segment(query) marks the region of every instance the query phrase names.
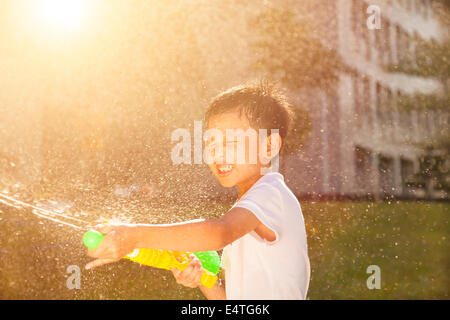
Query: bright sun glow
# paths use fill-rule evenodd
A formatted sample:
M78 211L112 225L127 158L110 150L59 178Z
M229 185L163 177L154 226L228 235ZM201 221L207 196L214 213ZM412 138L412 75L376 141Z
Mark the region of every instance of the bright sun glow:
M86 12L86 0L42 0L38 2L39 4L39 10L43 23L47 24L49 28L58 29L75 30L80 28L84 16Z

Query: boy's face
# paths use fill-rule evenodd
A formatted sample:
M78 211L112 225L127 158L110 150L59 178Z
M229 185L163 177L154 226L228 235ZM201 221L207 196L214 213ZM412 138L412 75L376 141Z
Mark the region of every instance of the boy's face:
M223 187L232 187L261 175L261 163L259 157L259 145L258 136L256 133L256 143L251 143L251 137L244 137L239 144L238 138L229 134L231 131L238 132L240 129L242 133L249 129L252 130L248 120L245 116L240 116L238 112L229 112L211 117L208 123L208 130L212 129L217 130L222 133L221 135L223 140L213 138L206 141L206 148L210 161L207 163L212 171ZM219 144L222 144L222 148L220 148Z

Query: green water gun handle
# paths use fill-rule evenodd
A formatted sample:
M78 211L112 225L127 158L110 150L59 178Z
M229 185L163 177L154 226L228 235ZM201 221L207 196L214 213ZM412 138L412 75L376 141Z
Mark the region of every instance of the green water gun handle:
M169 270L174 267L183 270L189 263L189 257L190 253L186 252L179 252L166 250L150 249L136 249L125 257L126 258L141 264ZM194 254L201 262L204 272L200 281L206 287L211 288L217 280L217 274L220 268L220 258L216 251L205 251L203 252L195 252ZM83 242L85 246L91 249L95 249L102 242L104 235L96 230L89 230L83 237Z

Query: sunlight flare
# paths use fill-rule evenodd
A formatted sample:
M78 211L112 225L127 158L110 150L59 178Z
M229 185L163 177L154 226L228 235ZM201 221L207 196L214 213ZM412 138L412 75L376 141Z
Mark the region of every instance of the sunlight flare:
M37 11L42 22L50 28L60 30L58 29L70 31L79 29L81 26L87 10L87 1L83 0L42 0L38 2L38 9Z

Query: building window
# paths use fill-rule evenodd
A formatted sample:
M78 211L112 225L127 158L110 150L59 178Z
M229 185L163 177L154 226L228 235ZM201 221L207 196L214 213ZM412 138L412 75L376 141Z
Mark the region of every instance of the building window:
M411 12L413 8L412 5L412 1L415 1L413 0L407 0L406 2L406 6L405 6L407 11L410 12Z
M376 52L377 60L378 63L382 63L383 61L384 49L384 45L383 32L384 31L375 29L375 30L371 31L375 33L375 43L374 48L376 48Z
M394 170L394 162L392 158L385 156L379 155L379 166L378 166L380 177L380 185L382 194L386 197L393 194L395 189Z
M352 17L351 18L352 26L352 30L354 35L356 39L359 38L360 34L361 27L360 12L360 6L361 2L358 0L352 0L352 4L351 13Z
M384 63L388 65L392 63L391 54L392 56L391 47L391 42L390 25L389 21L385 21L384 24L383 29L384 33L383 38L382 52L383 57L382 63Z
M404 159L401 159L401 174L402 188L402 192L405 196L408 193L410 186L408 182L413 177L414 173L414 165L412 161Z
M427 138L431 138L431 134L430 134L432 129L430 123L430 114L428 110L427 109L424 113L424 124L425 134Z
M354 110L355 114L354 115L356 126L359 130L362 126L362 119L361 115L363 114L361 109L362 105L361 93L360 82L361 78L357 73L353 78L353 90L354 106Z
M368 181L370 180L371 166L371 152L364 148L359 146L355 146L354 151L356 183L357 183L358 190L364 191L368 191L368 185L369 187Z
M397 25L395 28L396 47L397 55L397 60L398 62L402 59L403 55L403 45L402 32L400 26Z
M423 15L425 19L428 19L429 18L430 10L430 5L429 0L424 0L423 7Z
M388 88L386 91L385 98L383 104L384 113L385 117L385 123L388 129L389 134L389 138L393 139L394 137L394 123L393 116L394 112L393 107L394 109L393 99L393 95L392 90Z
M369 31L370 31L365 24L361 26L361 36L365 44L365 48L366 58L369 62L371 60L372 56L370 40L370 36ZM366 19L366 10L365 6L360 6L359 9L359 15L361 23L365 23Z
M422 11L423 5L422 0L415 0L414 7L415 5L415 11L417 15L422 15L423 9Z
M362 76L362 92L361 96L362 100L362 111L365 116L364 123L367 127L368 131L372 131L371 130L373 126L373 120L371 106L371 97L370 82L368 77L366 76Z
M414 42L410 35L407 33L405 33L405 55L407 62L409 66L413 66L415 63L415 57L414 53L415 49Z
M377 118L378 123L380 123L380 125L383 121L382 107L382 96L383 92L381 84L377 82L376 85L375 107Z

